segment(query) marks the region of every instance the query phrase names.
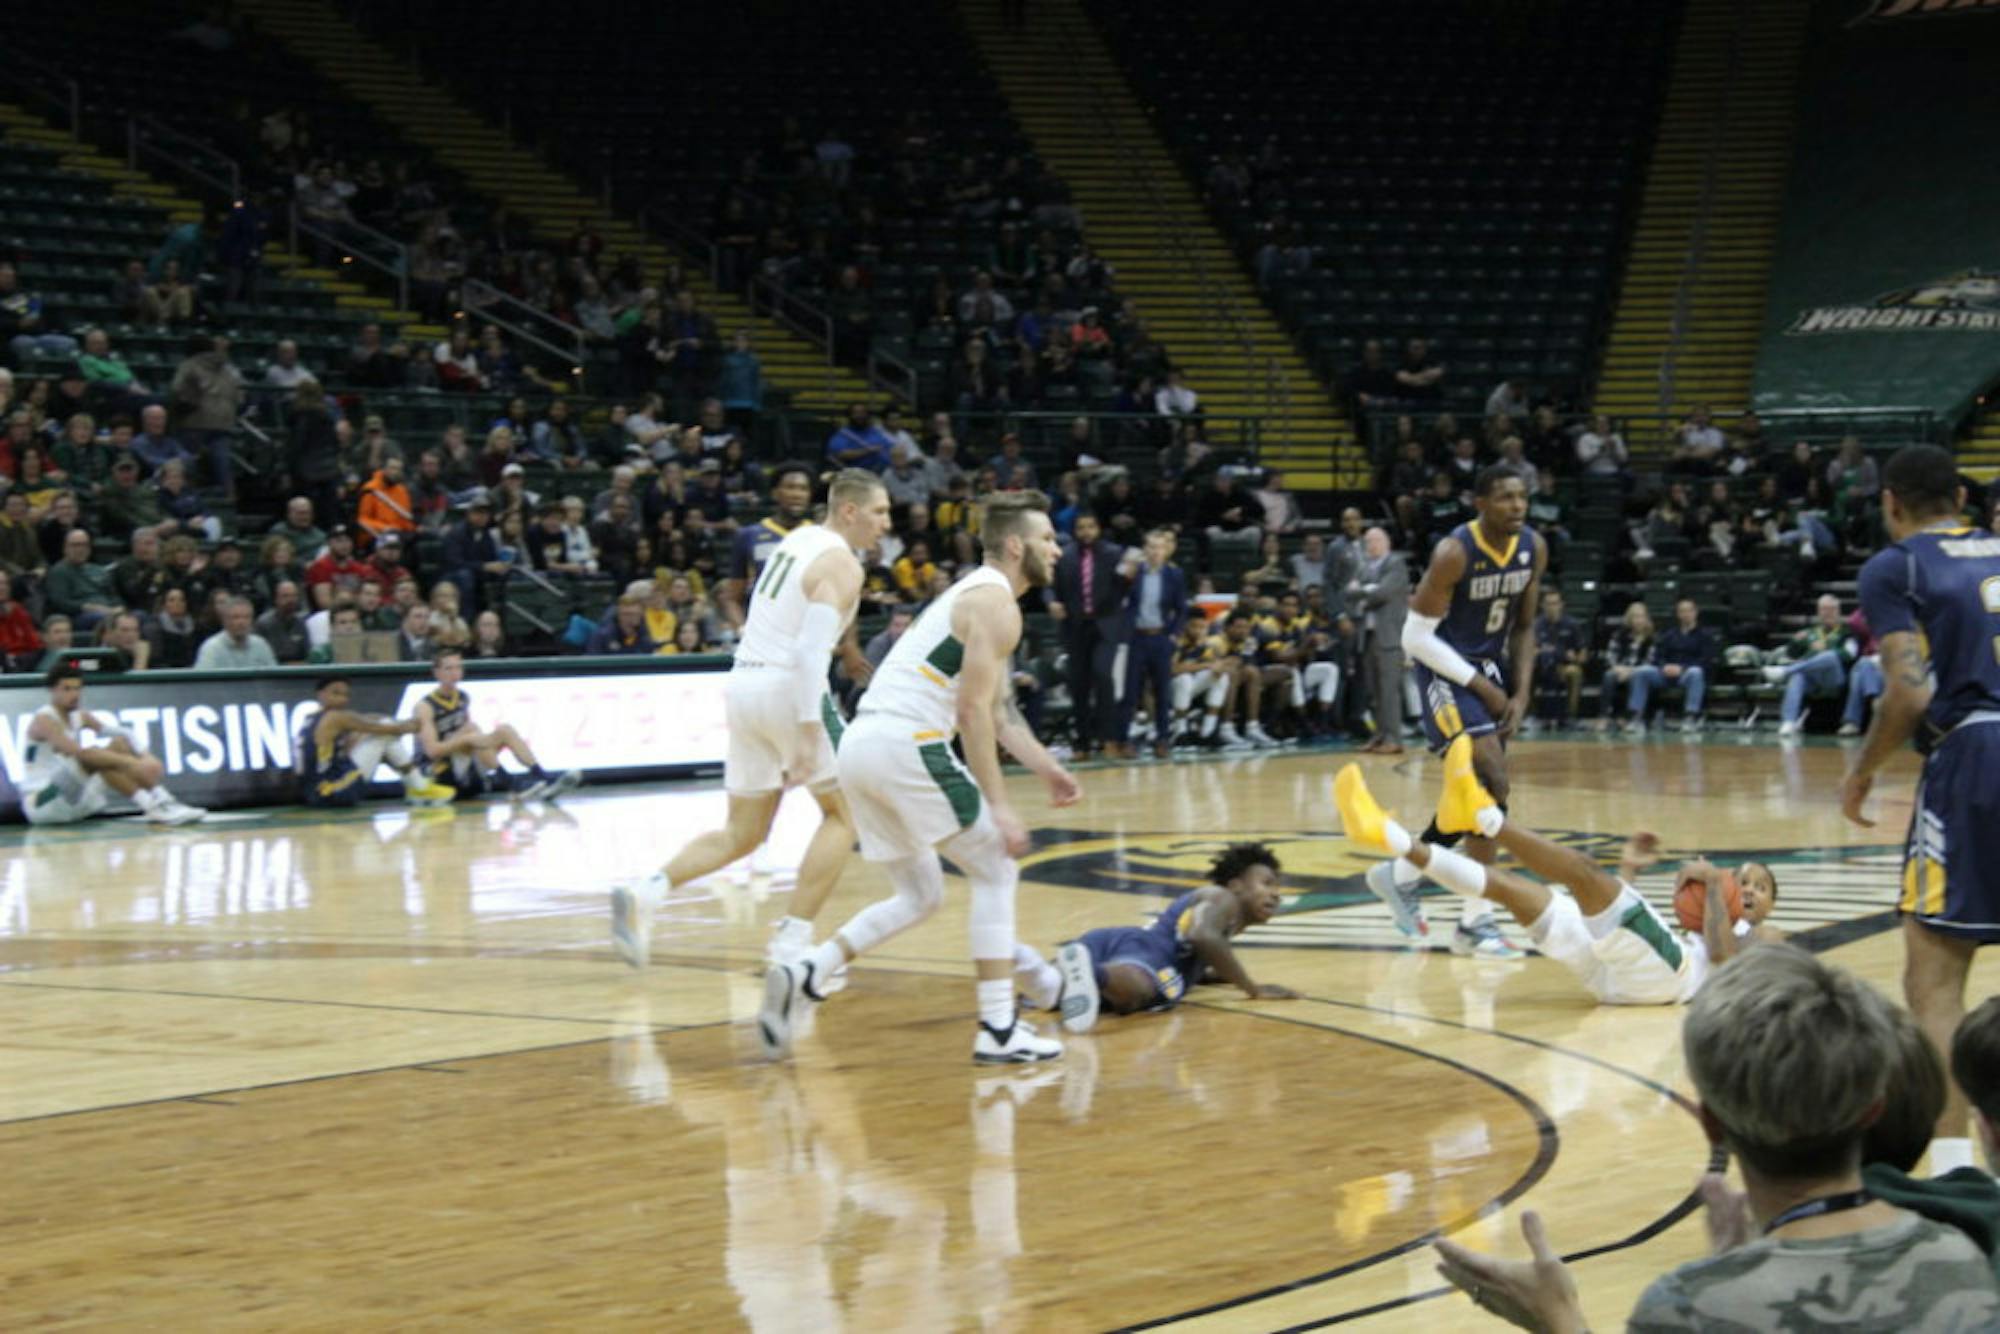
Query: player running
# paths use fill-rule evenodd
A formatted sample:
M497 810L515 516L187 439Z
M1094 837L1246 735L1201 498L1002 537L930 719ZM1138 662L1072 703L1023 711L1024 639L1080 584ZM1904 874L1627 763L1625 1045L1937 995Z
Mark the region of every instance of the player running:
M648 961L652 917L673 886L688 884L748 855L767 839L781 798L789 786L807 786L821 807L822 820L805 853L789 915L776 925L770 947L772 959L795 959L812 947L812 920L833 888L854 839L854 824L838 789L833 748L843 725L826 685L832 652L854 615L863 583L863 568L855 552L876 546L890 525L889 500L876 474L850 468L836 475L830 487L826 524L802 524L789 532L772 553L750 595L749 613L724 690L730 744L723 769L729 807L725 827L696 836L665 867L635 886L620 886L611 895L613 942L623 960L637 969Z
M1893 542L1865 562L1858 580L1860 607L1876 639L1885 682L1870 731L1841 788L1843 813L1856 824L1873 826L1861 813L1877 771L1913 738L1924 757L1907 842L1900 898L1906 956L1904 990L1910 1010L1941 1051L1947 1051L1963 1013L1967 972L1979 945L2000 941L2000 703L2000 538L1959 524L1965 499L1950 452L1919 444L1898 450L1883 472L1883 519ZM1973 1164L1967 1102L1956 1083L1947 1083L1947 1101L1930 1148L1933 1173Z
M1424 703L1423 724L1432 751L1441 754L1459 734L1472 737L1474 763L1481 780L1503 805L1509 792L1504 743L1528 712L1536 651L1532 623L1547 558L1546 545L1526 522L1526 480L1507 464L1482 469L1475 480L1475 519L1440 539L1410 605L1401 644L1414 663ZM1421 866L1407 856L1371 869L1365 882L1390 909L1398 928L1412 938L1429 932L1414 889L1422 875ZM1466 900L1450 947L1455 954L1500 959L1521 957L1494 925L1492 906L1475 896ZM1493 841L1474 833L1467 837L1467 854L1483 864L1493 862ZM1427 845L1449 849L1460 839L1432 824L1422 836Z
M1018 600L1029 589L1048 586L1059 554L1044 495L1031 491L994 494L983 503L984 563L931 602L883 659L851 725L837 738L840 784L851 805L864 859L883 864L895 893L863 910L802 960L771 965L758 1026L769 1055L786 1053L801 1008L826 996L825 980L849 961L927 919L942 901L941 850L971 882L970 943L978 980L975 1062L1016 1063L1058 1058L1064 1049L1018 1016L1014 987L1016 858L1031 846L1027 830L1013 809L1000 771L1001 746L1046 783L1052 804L1066 807L1081 796L1076 780L1037 740L1012 700L1008 665L1023 630ZM950 749L955 734L962 737L964 763Z
M464 675L463 654L454 647L435 652L431 668L438 687L420 699L414 708L418 742L434 782L454 789L461 799L501 790L515 780L498 769L501 752L509 753L526 768L526 787L517 792L523 802L559 797L581 785L582 775L574 769L551 775L540 764L531 746L512 726L502 723L489 732L472 724L470 696L459 687Z
M1211 982L1235 985L1251 1000L1293 999L1298 994L1284 987L1253 982L1228 942L1248 926L1268 922L1280 906L1279 861L1266 845L1250 842L1231 844L1210 863L1207 885L1179 896L1146 927L1098 927L1061 946L1053 965L1025 943L1015 945L1015 977L1020 992L1036 1009L1060 1012L1063 1027L1072 1034L1090 1031L1101 1012L1125 1014L1174 1008L1189 987Z
M1640 840L1629 842L1619 877L1609 874L1587 856L1557 844L1507 818L1477 777L1472 738L1460 735L1446 751L1445 780L1433 827L1446 834L1478 833L1498 844L1534 873L1569 888L1568 895L1442 847L1415 840L1379 806L1367 788L1358 765L1350 763L1335 778L1335 794L1348 838L1371 850L1411 859L1434 881L1466 899L1499 903L1527 929L1541 953L1566 966L1602 1005L1678 1004L1690 1000L1709 974L1754 941L1783 939L1782 933L1764 923L1776 904L1777 884L1768 865L1748 862L1736 872L1741 894L1741 918L1732 923L1722 873L1702 860L1683 866L1680 877L1701 876L1708 884L1702 932L1683 932L1672 927L1629 883L1651 856Z
M32 825L76 823L102 811L114 795L130 798L152 822L173 825L201 821L208 811L182 803L163 787L164 765L140 749L130 732L110 716L83 709L83 670L72 660L54 663L44 676L49 698L31 717L23 756L24 772L19 785L23 817ZM84 729L108 740L101 746L84 746L78 736Z

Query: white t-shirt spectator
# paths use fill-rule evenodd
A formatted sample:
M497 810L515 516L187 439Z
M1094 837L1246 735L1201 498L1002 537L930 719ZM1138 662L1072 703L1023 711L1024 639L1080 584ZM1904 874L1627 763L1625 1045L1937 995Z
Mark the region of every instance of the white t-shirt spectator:
M1155 392L1155 404L1157 413L1164 416L1191 415L1196 411L1199 401L1197 392L1184 385L1164 385Z
M286 389L294 389L304 381L317 378L303 363L295 362L290 368L275 362L271 362L266 368L263 379L266 385Z
M1629 459L1629 451L1620 434L1614 430L1601 435L1587 429L1577 439L1575 447L1579 465L1584 473L1594 475L1612 475L1623 471Z

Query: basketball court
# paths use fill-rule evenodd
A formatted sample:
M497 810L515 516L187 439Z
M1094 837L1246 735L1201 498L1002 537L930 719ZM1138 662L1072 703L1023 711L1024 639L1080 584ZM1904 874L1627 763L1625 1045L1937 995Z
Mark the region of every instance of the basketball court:
M713 786L592 789L535 815L496 805L422 814L388 806L331 819L275 811L169 832L120 821L8 834L0 844L0 1213L9 1242L8 1323L243 1328L438 1324L763 1330L1437 1327L1477 1323L1464 1297L1443 1292L1425 1243L1440 1230L1518 1255L1518 1211L1537 1207L1574 1267L1592 1321L1615 1328L1649 1278L1705 1248L1690 1194L1709 1152L1687 1102L1674 1009L1598 1009L1553 962L1491 963L1403 947L1359 877L1369 862L1337 835L1329 782L1342 754L1316 753L1086 770L1081 804L1050 813L1025 779L1019 801L1039 840L1023 871L1021 937L1045 950L1089 926L1136 923L1188 886L1222 841L1265 838L1285 862L1286 912L1241 940L1251 970L1308 998L1248 1005L1232 989L1201 988L1176 1013L1107 1020L1049 1068L975 1068L962 881L936 920L864 960L781 1067L761 1060L753 1028L762 944L814 815L802 795L787 800L772 868L677 890L663 912L646 974L619 965L607 942L606 886L654 865L722 811ZM1846 826L1834 800L1843 752L1725 738L1541 741L1514 750L1516 814L1611 860L1627 830L1654 829L1674 853L1770 860L1781 882L1775 923L1895 994L1902 953L1891 907L1913 762L1884 777L1880 829ZM1362 761L1383 803L1421 827L1438 782L1433 761L1414 755ZM885 884L856 858L821 924L828 931ZM1972 994L1993 991L1996 965L1981 964Z

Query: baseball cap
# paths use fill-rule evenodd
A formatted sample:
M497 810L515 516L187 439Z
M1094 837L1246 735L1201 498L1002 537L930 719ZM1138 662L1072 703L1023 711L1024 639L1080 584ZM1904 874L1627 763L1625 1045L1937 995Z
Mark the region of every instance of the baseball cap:
M510 463L504 466L501 474L502 478L514 476L525 476L525 468L517 463Z
M464 503L464 508L469 509L479 508L492 509L492 503L489 491L483 488L476 488L469 493Z

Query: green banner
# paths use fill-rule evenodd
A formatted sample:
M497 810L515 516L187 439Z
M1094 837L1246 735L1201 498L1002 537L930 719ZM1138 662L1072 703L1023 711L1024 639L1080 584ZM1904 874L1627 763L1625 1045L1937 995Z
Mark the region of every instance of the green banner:
M1774 257L1753 395L1758 410L1923 407L1954 421L2000 372L2000 176L1994 169L1995 130L2000 130L2000 9L1934 0L1815 0L1803 60L1794 150Z

